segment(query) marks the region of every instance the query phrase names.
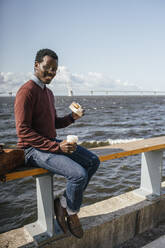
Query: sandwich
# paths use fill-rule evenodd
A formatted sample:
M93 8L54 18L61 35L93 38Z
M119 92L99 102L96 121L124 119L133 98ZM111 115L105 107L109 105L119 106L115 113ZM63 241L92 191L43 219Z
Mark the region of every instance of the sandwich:
M80 106L78 103L74 102L72 102L72 106L76 108L77 110Z
M73 112L80 116L82 116L83 112L83 110L81 106L77 103L76 102L72 102L72 103L69 107Z

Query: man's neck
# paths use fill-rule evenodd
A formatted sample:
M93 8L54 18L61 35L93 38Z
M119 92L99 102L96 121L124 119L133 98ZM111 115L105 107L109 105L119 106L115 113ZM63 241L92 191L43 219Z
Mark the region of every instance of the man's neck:
M33 76L32 74L31 80L32 80L39 86L43 89L47 86L37 77L38 76L34 74Z

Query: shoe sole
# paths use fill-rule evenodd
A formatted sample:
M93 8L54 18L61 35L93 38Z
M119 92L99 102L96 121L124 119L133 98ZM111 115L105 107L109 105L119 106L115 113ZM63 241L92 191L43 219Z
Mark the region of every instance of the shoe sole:
M70 224L68 218L67 219L68 228L71 234L77 238L80 239L83 237L83 229L82 231L82 235L81 236L79 235L80 236L76 235L73 231L72 233L72 229L70 228ZM74 229L78 228L80 227L77 227Z

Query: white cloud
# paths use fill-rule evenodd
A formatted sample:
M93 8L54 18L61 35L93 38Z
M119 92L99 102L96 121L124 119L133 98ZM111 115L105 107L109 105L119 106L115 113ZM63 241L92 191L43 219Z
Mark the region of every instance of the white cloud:
M4 73L6 72L0 72L0 93L3 94L7 95L9 92L13 92L13 94L16 94L17 91L24 82L25 82L31 77L32 73L16 73L10 72Z
M98 94L102 94L106 91L135 90L140 90L137 86L126 81L122 81L119 79L114 79L109 76L106 76L100 73L96 72L89 72L86 74L75 73L71 73L65 66L60 66L59 71L56 76L52 83L48 86L53 90L54 94L57 95L61 94L65 95L68 93L68 89L73 89L74 94L82 95L89 94L92 90ZM7 94L12 91L14 95L22 84L29 80L32 74L31 72L27 73L0 72L0 94L4 93Z

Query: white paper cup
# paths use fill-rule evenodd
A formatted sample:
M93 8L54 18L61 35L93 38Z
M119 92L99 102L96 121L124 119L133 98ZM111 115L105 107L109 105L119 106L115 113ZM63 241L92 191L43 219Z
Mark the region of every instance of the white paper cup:
M74 135L68 135L67 138L67 142L71 144L77 143L78 141L78 136Z

